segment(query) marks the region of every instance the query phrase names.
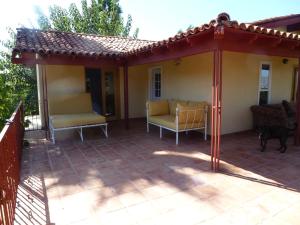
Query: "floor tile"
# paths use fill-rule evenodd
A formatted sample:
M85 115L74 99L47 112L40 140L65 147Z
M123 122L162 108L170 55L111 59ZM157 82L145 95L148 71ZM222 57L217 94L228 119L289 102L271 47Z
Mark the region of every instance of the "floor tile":
M131 120L131 128L125 131L120 121L110 122L109 128L110 138L101 138L91 129L86 129L84 143L77 139L59 141L54 145L43 139L32 139L28 148L23 152L21 178L18 195L20 200L16 216L16 223L23 220L29 221L31 215L45 223L78 225L82 224L109 225L116 224L129 225L136 224L140 225L183 224L187 225L268 224L297 225L299 221L300 201L300 148L293 146L292 138L288 140L288 151L282 155L276 151L277 142L271 140L266 152L260 152L257 135L252 131L222 136L221 163L221 171L217 173L210 171L210 143L200 138L198 132L191 132L187 135L180 135L180 145L176 147L173 133L165 132L163 138L159 140L159 130L153 127L149 133L145 133L145 120Z

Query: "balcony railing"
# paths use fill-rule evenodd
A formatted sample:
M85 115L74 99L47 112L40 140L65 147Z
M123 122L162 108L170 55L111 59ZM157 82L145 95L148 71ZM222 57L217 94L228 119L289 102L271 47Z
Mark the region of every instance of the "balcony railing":
M23 139L24 133L24 122L23 105L21 101L0 134L0 224L7 225L12 225L14 221L15 208L16 204L17 191L18 185L20 181L20 166L22 150Z

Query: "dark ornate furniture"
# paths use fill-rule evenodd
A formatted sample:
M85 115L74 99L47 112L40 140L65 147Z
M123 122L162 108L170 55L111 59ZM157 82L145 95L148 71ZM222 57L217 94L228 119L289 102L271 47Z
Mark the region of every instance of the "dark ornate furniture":
M295 129L296 125L296 116L295 107L294 103L290 103L284 100L281 104L275 104L259 105L251 106L251 110L253 115L253 128L256 130L261 127L270 126L277 126L284 127L288 128L292 130Z

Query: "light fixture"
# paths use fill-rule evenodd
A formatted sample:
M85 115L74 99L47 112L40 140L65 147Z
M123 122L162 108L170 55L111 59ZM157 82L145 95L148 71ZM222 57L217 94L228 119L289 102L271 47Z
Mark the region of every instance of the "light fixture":
M178 58L174 60L175 67L176 66L177 66L181 64L181 58Z
M283 64L287 64L288 63L288 59L287 58L283 58L282 61Z

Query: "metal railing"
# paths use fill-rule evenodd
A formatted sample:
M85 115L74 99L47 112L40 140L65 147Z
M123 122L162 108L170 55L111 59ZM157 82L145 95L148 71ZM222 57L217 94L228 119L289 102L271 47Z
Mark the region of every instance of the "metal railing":
M7 225L12 225L14 221L15 209L16 204L17 192L18 185L20 181L20 166L24 133L24 118L23 105L21 101L9 120L7 122L0 134L0 224Z

